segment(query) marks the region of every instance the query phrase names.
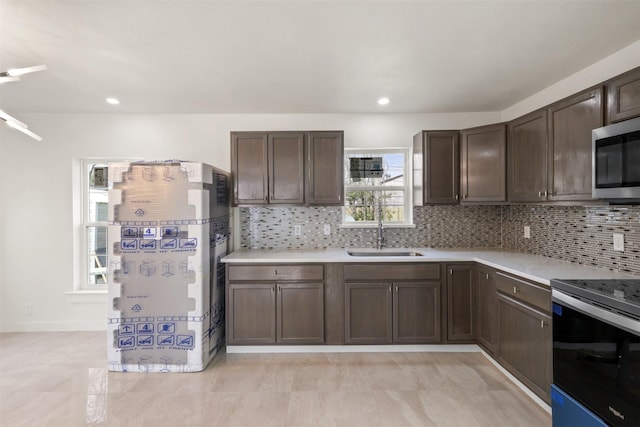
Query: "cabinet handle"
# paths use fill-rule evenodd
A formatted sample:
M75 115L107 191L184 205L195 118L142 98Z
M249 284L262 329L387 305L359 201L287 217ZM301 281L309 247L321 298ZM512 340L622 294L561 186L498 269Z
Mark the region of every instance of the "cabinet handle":
M395 286L395 292L398 293L398 286Z
M449 274L452 275L452 270L450 267L449 272Z
M338 195L338 200L341 201L341 195Z
M489 275L490 274L486 273L486 279L489 280Z
M278 270L276 270L278 269L274 270L276 277L278 274Z
M463 197L465 199L469 198L468 197L468 194L464 194Z
M545 190L544 192L544 196L545 198L548 197L548 191Z
M520 291L515 285L513 288L513 293L515 294Z
M542 319L540 324L541 328L544 328L547 323L543 320Z
M389 285L388 290L391 294L392 290L392 287L390 286Z
M271 291L273 293L274 293L274 289L272 286Z
M542 193L540 190L538 193L538 197L541 198L542 197Z
M455 196L456 201L457 200L459 200L459 196L457 193Z

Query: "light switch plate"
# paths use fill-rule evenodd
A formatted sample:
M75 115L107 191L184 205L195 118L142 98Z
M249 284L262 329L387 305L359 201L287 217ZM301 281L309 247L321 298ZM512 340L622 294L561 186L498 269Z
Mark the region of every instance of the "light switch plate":
M620 233L613 233L613 247L614 251L619 251L624 252L624 234Z
M294 234L297 236L301 236L302 232L302 225L297 224L295 225L294 226Z
M530 226L524 226L524 238L529 239L531 238L531 233Z

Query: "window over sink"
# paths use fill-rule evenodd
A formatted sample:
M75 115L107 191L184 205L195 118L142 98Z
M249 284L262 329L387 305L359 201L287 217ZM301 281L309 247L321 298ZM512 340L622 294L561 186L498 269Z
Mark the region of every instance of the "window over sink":
M400 227L413 226L412 210L411 171L410 163L411 159L411 153L409 148L389 148L385 149L345 149L344 163L345 173L345 201L342 217L343 227L368 227L377 226L380 216L385 226L396 226Z

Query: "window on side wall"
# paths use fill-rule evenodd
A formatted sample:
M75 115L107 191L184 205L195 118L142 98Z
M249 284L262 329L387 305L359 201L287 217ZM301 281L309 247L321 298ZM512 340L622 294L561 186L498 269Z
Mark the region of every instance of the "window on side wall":
M107 243L108 217L109 163L127 161L135 161L130 159L113 159L95 158L91 159L81 159L75 163L79 170L74 175L76 199L76 218L74 222L76 226L76 278L73 291L99 291L106 290L108 281L108 250Z
M413 225L412 211L411 170L410 163L411 157L410 148L392 148L390 149L346 149L344 158L345 178L345 204L343 208L343 227L366 227L377 226L379 216L385 226L395 226L404 227Z

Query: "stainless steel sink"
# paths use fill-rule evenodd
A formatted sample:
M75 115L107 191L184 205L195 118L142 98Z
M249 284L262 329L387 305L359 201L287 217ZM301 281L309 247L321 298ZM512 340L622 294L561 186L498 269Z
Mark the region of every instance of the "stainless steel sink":
M407 257L422 256L422 254L417 252L411 251L382 251L378 252L370 251L347 251L348 255L356 257L389 257L400 256Z

